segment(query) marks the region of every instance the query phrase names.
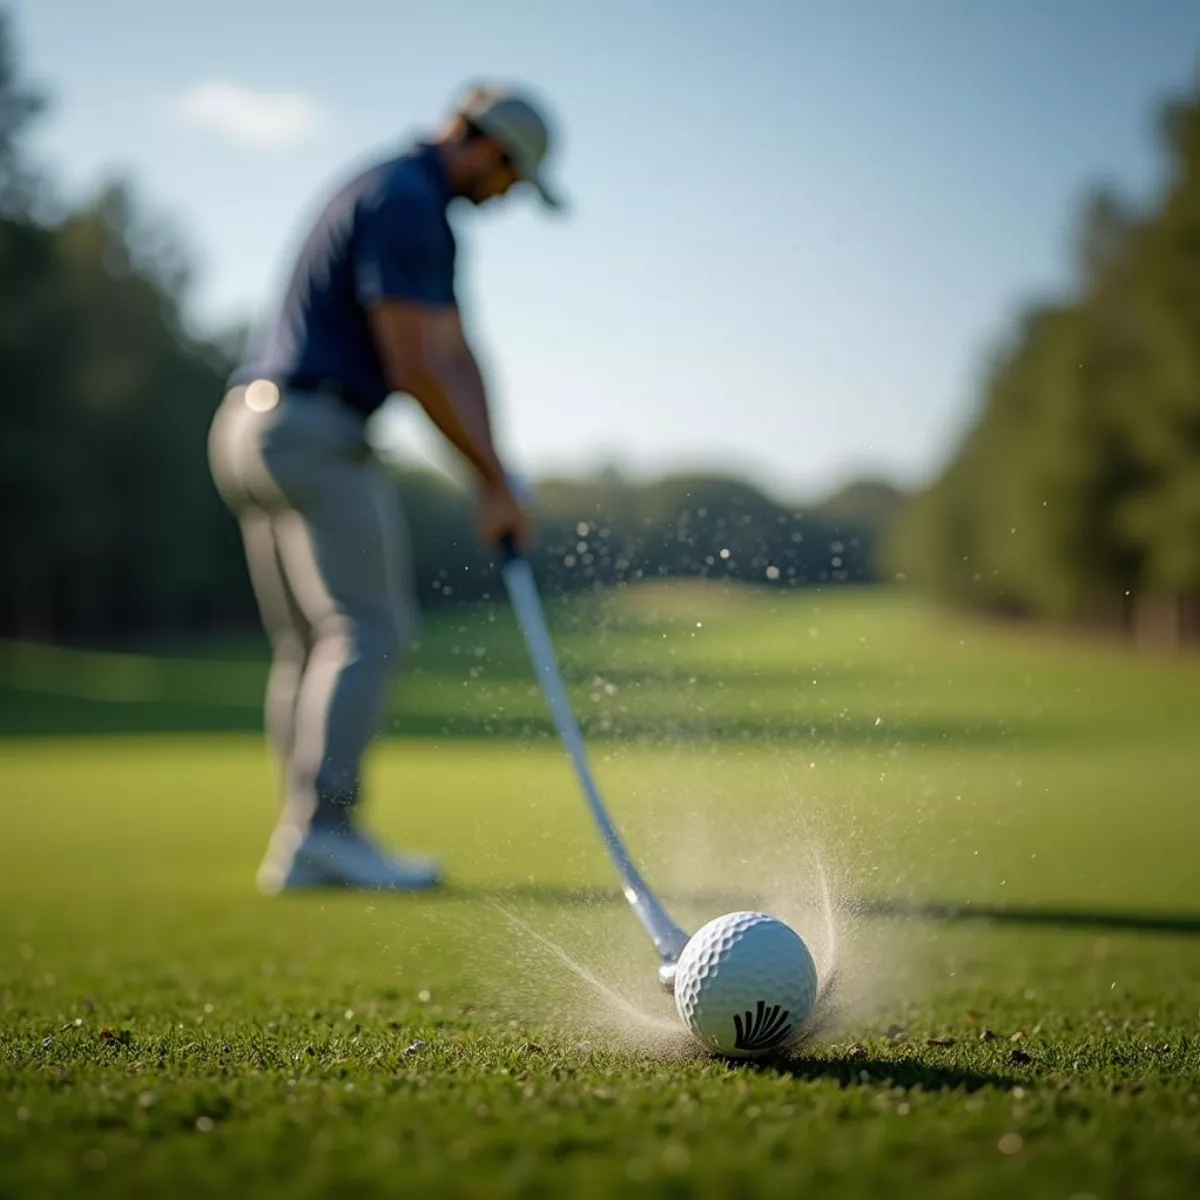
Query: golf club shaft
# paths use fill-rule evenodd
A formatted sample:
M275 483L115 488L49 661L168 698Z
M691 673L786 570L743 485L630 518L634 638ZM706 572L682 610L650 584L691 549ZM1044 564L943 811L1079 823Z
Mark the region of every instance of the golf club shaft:
M573 764L587 803L605 846L618 871L626 898L654 943L663 964L674 964L689 937L670 917L638 871L610 817L591 772L581 730L575 717L556 661L531 565L510 540L502 545L504 561L503 573L512 605L558 734Z

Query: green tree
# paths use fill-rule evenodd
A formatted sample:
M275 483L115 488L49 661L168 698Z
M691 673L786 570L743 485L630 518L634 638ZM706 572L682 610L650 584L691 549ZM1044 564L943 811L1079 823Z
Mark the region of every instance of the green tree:
M1193 604L1200 595L1200 100L1200 96L1168 105L1163 112L1161 129L1172 167L1161 206L1139 238L1132 334L1139 342L1142 362L1134 396L1119 410L1120 428L1137 468L1137 480L1122 497L1116 513L1116 531L1141 563L1140 585L1147 594Z
M885 558L889 571L908 575L946 597L987 607L1069 619L1094 618L1127 625L1149 603L1197 614L1192 626L1200 633L1200 424L1200 95L1193 94L1165 108L1161 127L1171 173L1163 195L1151 211L1137 215L1108 192L1093 194L1083 208L1076 242L1079 282L1074 301L1030 310L1009 345L997 353L984 380L977 418L941 475L904 509L888 535Z
M11 23L6 9L0 8L0 216L23 215L28 211L42 184L24 152L23 138L29 126L46 105L43 96L19 77Z

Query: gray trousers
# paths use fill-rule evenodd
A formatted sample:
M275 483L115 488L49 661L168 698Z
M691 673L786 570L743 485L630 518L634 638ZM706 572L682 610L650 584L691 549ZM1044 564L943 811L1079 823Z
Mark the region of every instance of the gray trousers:
M281 766L285 797L284 820L298 824L348 821L359 798L362 759L380 721L389 683L416 631L418 612L409 571L407 540L395 488L365 441L362 420L333 397L315 393L289 393L277 400L269 385L258 384L249 405L245 388L232 388L214 417L209 440L210 465L219 491L240 522L251 579L274 655L266 695L266 727Z

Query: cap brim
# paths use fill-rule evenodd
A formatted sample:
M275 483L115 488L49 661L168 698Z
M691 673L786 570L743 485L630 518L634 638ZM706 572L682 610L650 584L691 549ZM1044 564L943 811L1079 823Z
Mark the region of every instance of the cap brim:
M551 188L537 175L527 181L536 191L545 207L555 211L562 211L566 208L566 204L562 196Z

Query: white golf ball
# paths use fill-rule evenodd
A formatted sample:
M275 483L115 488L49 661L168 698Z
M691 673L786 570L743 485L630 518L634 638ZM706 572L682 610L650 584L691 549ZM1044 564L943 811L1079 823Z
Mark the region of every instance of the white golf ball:
M676 972L674 994L679 1017L704 1046L724 1056L747 1058L782 1049L797 1039L816 1001L818 983L815 965L805 942L788 925L768 915L755 912L733 912L710 921L692 936L680 957Z

